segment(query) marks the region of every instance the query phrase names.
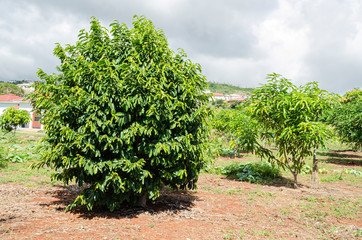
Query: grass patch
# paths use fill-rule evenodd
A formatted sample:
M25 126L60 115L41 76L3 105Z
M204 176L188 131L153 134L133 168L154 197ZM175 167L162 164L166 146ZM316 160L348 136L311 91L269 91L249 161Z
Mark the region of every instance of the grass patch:
M238 231L228 228L220 230L224 233L223 238L223 239L228 240L235 240L240 239L240 240L244 238L245 232L244 234L244 230L240 230Z
M45 134L41 132L17 132L15 136L11 134L3 135L0 138L0 183L16 183L31 187L47 184L53 185L61 182L50 180L50 176L54 171L51 169L46 167L39 169L32 169L30 166L38 160L39 156L36 152L36 147L41 137Z
M276 195L276 193L273 193L261 191L253 191L248 193L248 200L255 200L257 198L262 198L267 199L265 198L275 197Z
M47 167L40 169L33 169L29 166L35 161L27 161L29 162L13 163L9 163L6 168L0 170L1 174L0 175L0 183L13 183L22 184L30 187L42 185L47 184L53 185L58 184L62 184L58 181L51 181L50 179L52 172L54 171Z
M337 200L334 198L329 197L327 198L317 198L312 196L308 196L308 197L301 199L302 203L301 207L301 211L304 217L312 219L315 221L325 221L326 217L330 216L337 219L355 219L361 213L362 205L361 199L355 199L351 200L342 198Z

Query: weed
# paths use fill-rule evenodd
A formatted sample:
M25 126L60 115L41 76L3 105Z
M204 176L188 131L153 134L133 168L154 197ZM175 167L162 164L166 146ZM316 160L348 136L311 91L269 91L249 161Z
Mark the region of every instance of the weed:
M238 233L236 230L229 229L231 228L228 228L220 230L225 233L226 233L223 237L223 239L228 240L238 240L236 239L240 240L244 238L244 230L240 230Z
M360 210L361 208L362 210L362 204L361 200L358 200L354 202L349 200L341 199L334 204L329 207L330 214L338 218L347 218L352 219L359 214Z
M348 174L351 174L357 177L362 177L362 172L354 169L350 169L346 168L348 169L344 169L344 172Z
M282 208L281 210L280 208L280 213L285 215L289 215L291 213L291 209L289 208Z
M226 194L233 195L241 195L245 192L243 190L237 189L228 189L227 191L226 189Z
M330 195L327 199L330 201L335 201L336 200L335 197L331 196Z
M312 174L312 168L310 166L306 165L302 168L301 173L304 174ZM319 168L318 171L319 174L326 174L330 172L327 169L323 168Z
M302 198L302 200L305 200L309 202L316 202L319 200L317 198L310 196L309 196L305 198Z
M342 171L341 173L337 174L329 175L320 179L321 182L335 182L343 180L342 172L343 173Z
M222 173L230 177L235 178L241 181L255 182L258 181L269 180L273 179L278 178L281 176L279 169L273 166L269 163L263 162L255 162L251 163L233 163L230 165L223 168Z
M362 237L362 228L358 228L360 229L357 229L354 235L356 237Z
M239 189L235 189L231 188L226 190L218 189L214 188L210 186L201 186L201 189L217 194L221 194L236 195L240 195L244 194L244 191Z
M268 237L272 234L267 230L255 231L254 229L254 234L257 236L263 236Z
M254 199L258 198L273 197L277 195L274 193L265 192L261 191L252 191L247 194L248 196L248 200L256 200Z

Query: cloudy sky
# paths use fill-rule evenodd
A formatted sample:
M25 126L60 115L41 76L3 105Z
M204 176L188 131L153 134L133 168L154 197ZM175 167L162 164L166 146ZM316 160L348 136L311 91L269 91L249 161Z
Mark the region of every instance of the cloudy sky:
M90 17L94 16L100 20L103 26L108 26L114 20L126 23L130 28L133 15L143 15L152 20L155 26L164 30L172 49L183 48L193 62L201 63L204 74L210 82L226 83L242 87L256 87L266 82L265 78L267 74L276 72L291 80L298 85L313 81L319 82L321 88L341 94L355 87L362 87L362 1L358 0L127 0L64 0L60 1L42 0L0 0L0 81L31 79L37 79L36 72L39 67L49 74L55 72L59 61L52 53L56 42L63 44L75 44L79 30L89 28Z

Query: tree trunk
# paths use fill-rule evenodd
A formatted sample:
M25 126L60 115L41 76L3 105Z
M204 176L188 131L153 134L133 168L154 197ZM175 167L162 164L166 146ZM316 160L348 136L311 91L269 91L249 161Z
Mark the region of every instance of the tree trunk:
M293 186L296 190L298 187L298 183L297 179L298 173L294 172L293 171L294 181Z
M141 207L146 208L147 206L147 193L141 193L143 194L139 197L137 205Z
M318 160L316 156L316 152L317 148L314 149L313 160L313 165L311 181L311 186L312 188L317 187L315 186L319 183L318 168Z
M317 186L315 185L317 185L319 181L318 170L318 160L316 156L317 148L319 146L315 146L313 156L313 165L311 181L311 187L313 188ZM319 114L317 114L317 121L319 121Z

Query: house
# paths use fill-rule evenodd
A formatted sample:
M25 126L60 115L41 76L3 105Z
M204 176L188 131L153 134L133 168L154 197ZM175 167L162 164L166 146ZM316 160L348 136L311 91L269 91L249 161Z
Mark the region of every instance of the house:
M0 116L3 112L3 111L9 107L13 107L21 110L25 110L28 111L31 118L31 121L26 125L21 127L26 128L37 128L42 129L42 124L41 126L40 120L41 116L37 114L36 113L31 105L31 104L30 100L25 100L25 98L17 96L18 95L12 94L8 94L4 95L0 95Z
M212 100L215 101L219 99L226 101L224 100L226 100L226 96L224 94L218 93L213 93Z
M227 101L230 103L235 102L243 102L247 100L241 97L236 97L238 98L233 98Z
M21 83L23 84L18 84L16 85L23 89L26 93L29 93L34 92L34 86L33 88L32 83Z
M241 96L237 94L230 94L230 99L229 100L237 99L241 98Z

